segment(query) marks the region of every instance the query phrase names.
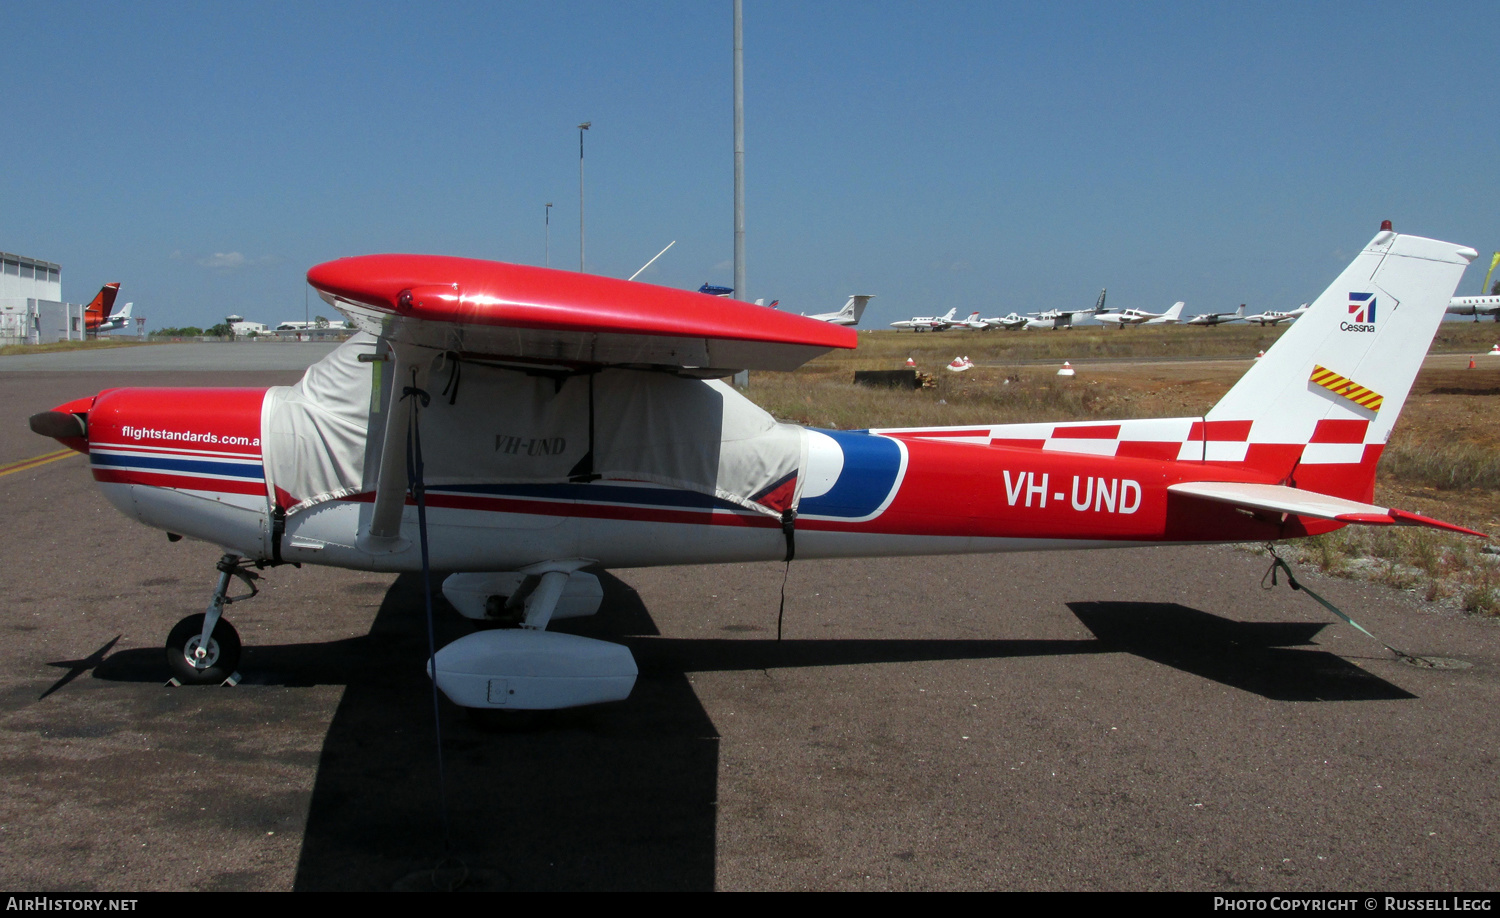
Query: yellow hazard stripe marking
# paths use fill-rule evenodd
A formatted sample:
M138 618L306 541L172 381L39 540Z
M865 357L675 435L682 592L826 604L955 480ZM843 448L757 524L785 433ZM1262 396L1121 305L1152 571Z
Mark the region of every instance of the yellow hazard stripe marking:
M1315 365L1310 381L1367 409L1378 412L1383 402L1383 396L1359 384L1320 365Z
M71 455L84 455L70 448L1 466L0 467L0 477L34 468L50 462L65 458Z

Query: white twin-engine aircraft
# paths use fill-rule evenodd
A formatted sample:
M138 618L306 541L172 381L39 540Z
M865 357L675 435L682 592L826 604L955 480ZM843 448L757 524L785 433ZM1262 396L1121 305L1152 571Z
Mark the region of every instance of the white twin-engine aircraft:
M1287 312L1273 311L1268 311L1259 314L1244 316L1243 320L1248 324L1253 323L1263 327L1268 326L1274 327L1284 322L1293 322L1302 316L1311 308L1309 304L1304 304L1298 308Z
M925 331L942 331L953 325L956 312L956 306L940 317L926 316L914 317L908 320L902 320L890 323L891 327L899 329L908 328L918 332Z
M1244 320L1246 304L1241 303L1236 311L1223 313L1205 313L1193 316L1183 324L1195 326L1215 326L1219 324L1225 324Z
M984 323L991 328L1000 328L1008 331L1023 328L1028 324L1028 319L1013 311L1004 316L985 319Z
M1097 321L1106 324L1114 324L1118 328L1137 325L1177 324L1186 302L1178 301L1166 312L1159 314L1137 309L1126 309L1118 313L1101 314L1096 316Z
M342 259L311 268L309 282L362 330L289 387L262 389L110 389L32 417L31 428L88 454L95 480L117 509L149 526L223 547L207 611L184 619L167 639L167 664L182 683L220 682L238 666L239 637L221 614L232 578L289 561L375 571L457 570L442 587L460 614L491 625L437 651L432 676L453 702L476 708L555 708L625 699L637 675L631 652L618 644L546 630L550 620L596 612L602 593L591 569L731 562L1279 540L1326 532L1347 524L1456 526L1372 503L1376 464L1472 249L1390 231L1388 223L1308 311L1203 417L855 431L815 430L777 421L719 379L741 369L790 370L833 348L855 347L854 330L696 293L540 268L437 256L383 255Z

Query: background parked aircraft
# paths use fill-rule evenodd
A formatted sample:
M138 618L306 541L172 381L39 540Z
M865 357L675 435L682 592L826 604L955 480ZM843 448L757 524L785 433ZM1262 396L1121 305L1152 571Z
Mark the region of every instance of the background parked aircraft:
M1152 324L1176 324L1185 305L1184 301L1177 301L1166 313L1158 314L1136 309L1127 309L1119 313L1102 314L1096 317L1099 322L1114 325L1118 328L1135 325Z
M85 328L87 333L91 335L96 334L101 325L113 318L112 313L114 303L120 286L118 282L105 284L85 308Z
M1015 330L1026 326L1028 319L1013 311L1005 316L985 319L985 323L992 328L1001 328L1007 330Z
M890 323L891 327L899 329L904 328L910 328L916 331L940 331L949 327L953 322L956 311L954 307L941 317L921 316L910 319Z
M1211 326L1239 321L1243 321L1246 304L1242 303L1234 313L1204 313L1192 317L1184 324L1199 326Z
M111 315L97 326L95 332L105 332L128 328L131 320L131 313L133 306L133 302L127 302L118 312Z
M1297 309L1287 312L1268 311L1264 313L1244 317L1244 321L1264 326L1275 326L1285 322L1293 321L1305 313L1308 308L1308 304L1304 304Z
M1466 316L1473 316L1477 322L1480 316L1492 316L1500 323L1500 296L1470 296L1468 297L1454 297L1450 299L1449 305L1446 310L1447 314Z
M1094 307L1090 310L1061 310L1055 309L1033 314L1026 324L1026 329L1045 329L1052 330L1071 327L1076 316L1100 316L1105 313L1106 289L1102 289Z
M962 328L976 330L988 330L990 327L986 321L980 317L979 311L972 311L966 319L952 321L949 327Z
M806 317L839 325L853 326L858 324L869 301L874 298L874 295L851 295L842 308L835 312L811 315Z

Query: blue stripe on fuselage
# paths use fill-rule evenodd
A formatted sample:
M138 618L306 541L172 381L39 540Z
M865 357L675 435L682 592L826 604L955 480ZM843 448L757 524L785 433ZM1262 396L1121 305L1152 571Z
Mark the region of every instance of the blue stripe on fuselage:
M264 480L263 467L259 464L244 464L206 460L150 455L118 455L95 452L90 454L91 464L98 466L113 466L167 471L181 473L207 475L256 480Z
M853 519L861 519L871 516L886 502L897 483L901 465L901 448L894 439L864 432L820 430L815 432L833 439L843 453L843 465L835 484L827 493L813 497L803 497L798 508L799 515L805 515Z

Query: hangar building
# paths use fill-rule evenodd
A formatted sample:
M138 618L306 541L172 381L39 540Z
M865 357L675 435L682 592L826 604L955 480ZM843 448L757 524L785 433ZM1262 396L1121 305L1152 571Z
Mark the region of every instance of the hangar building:
M58 264L0 251L3 267L0 271L0 345L24 343L35 344L67 340L81 340L86 336L83 305L64 303L61 298L61 268Z

